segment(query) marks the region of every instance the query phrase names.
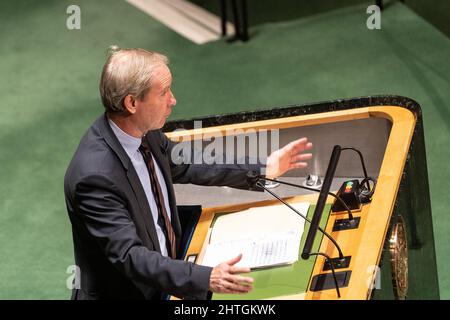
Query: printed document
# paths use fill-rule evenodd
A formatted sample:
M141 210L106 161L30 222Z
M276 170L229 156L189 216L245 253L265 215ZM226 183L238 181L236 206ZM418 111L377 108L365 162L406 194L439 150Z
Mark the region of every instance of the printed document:
M272 205L274 206L257 207L234 213L222 215L216 219L210 234L210 238L201 264L212 267L229 260L242 253L244 257L235 265L252 268L259 268L290 264L298 260L300 241L303 233L305 220L290 209L283 205ZM310 204L303 202L290 204L306 217Z

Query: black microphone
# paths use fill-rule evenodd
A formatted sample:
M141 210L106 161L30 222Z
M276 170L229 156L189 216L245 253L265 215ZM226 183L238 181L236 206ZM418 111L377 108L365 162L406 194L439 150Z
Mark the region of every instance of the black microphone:
M332 152L327 170L325 175L323 184L318 198L310 228L307 236L305 241L305 245L301 256L305 260L309 258L315 237L316 231L319 227L320 220L325 206L327 196L330 189L331 185L334 175L339 159L341 151L341 147L339 145L335 145ZM341 251L339 250L340 259L344 258Z
M254 188L261 178L263 176L259 175L256 171L248 171L246 175L247 177L247 182L250 188Z
M250 188L257 186L263 189L269 193L274 197L292 210L300 216L305 220L312 224L312 221L302 214L289 204L277 195L264 186L264 184L260 182L266 180L266 179L260 176L257 172L253 171L249 171L247 174L247 182ZM323 253L311 253L309 248L308 259L310 255L320 255L324 256L329 263L332 273L338 297L339 298L341 297L339 288L332 259L327 255ZM345 258L339 246L333 237L332 237L318 225L317 225L316 229L323 233L335 246L337 248L339 255L339 260L344 262ZM305 257L302 252L302 258L305 259ZM308 235L311 233L309 231Z

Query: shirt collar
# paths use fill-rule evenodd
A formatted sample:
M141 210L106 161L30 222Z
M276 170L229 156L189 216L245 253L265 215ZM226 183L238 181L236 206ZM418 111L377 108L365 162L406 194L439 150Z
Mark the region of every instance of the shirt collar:
M132 157L138 150L141 143L142 142L140 138L137 138L130 135L125 132L116 124L109 118L108 117L108 121L114 133L125 150L129 157Z

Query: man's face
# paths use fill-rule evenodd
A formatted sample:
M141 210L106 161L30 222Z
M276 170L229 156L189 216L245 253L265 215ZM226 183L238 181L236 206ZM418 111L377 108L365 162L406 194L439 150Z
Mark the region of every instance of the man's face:
M164 125L166 120L171 113L172 107L176 104L176 100L171 90L172 76L169 68L165 65L161 65L154 69L151 89L142 100L136 99L136 117L138 120L139 126L142 132L146 132L150 130L161 129Z

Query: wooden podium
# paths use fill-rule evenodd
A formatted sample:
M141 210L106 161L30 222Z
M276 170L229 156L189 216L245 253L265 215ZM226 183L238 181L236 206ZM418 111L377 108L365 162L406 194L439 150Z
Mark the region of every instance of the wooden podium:
M349 271L340 289L342 299L439 299L439 294L424 139L420 106L411 99L394 96L377 96L325 102L311 105L296 106L171 122L163 128L170 139L186 141L200 139L204 142L215 136L237 135L248 130L273 130L277 132L281 147L290 141L306 135L314 144L314 160L306 170L299 170L279 179L298 183L304 182L306 174L314 174L323 177L333 144L339 144L344 147L354 147L360 150L364 156L370 176L378 180L371 202L352 214L361 219L357 229L333 231L334 221L348 217L346 212L329 212L334 199L330 196L326 202L330 204L322 219L322 226L337 242L346 256L351 257L348 267L335 270L339 272ZM200 218L185 228L186 258L200 264L208 230L216 215L243 210L248 208L279 203L266 193L245 191L219 187L205 187L186 185L177 187L178 204L202 205ZM217 299L338 299L335 288L323 288L312 284L316 275L332 272L324 269L325 259L319 255L304 262L300 257L298 264L284 269L274 269L253 272L256 293L242 296L213 295ZM340 161L332 191L337 191L343 181L363 177L358 157L347 153ZM288 202L308 201L314 206L318 194L285 188L274 188L273 192L281 194ZM317 236L317 249L331 257L337 257L336 247L325 237ZM201 121L202 128L194 128L195 121ZM297 287L291 283L300 283Z

